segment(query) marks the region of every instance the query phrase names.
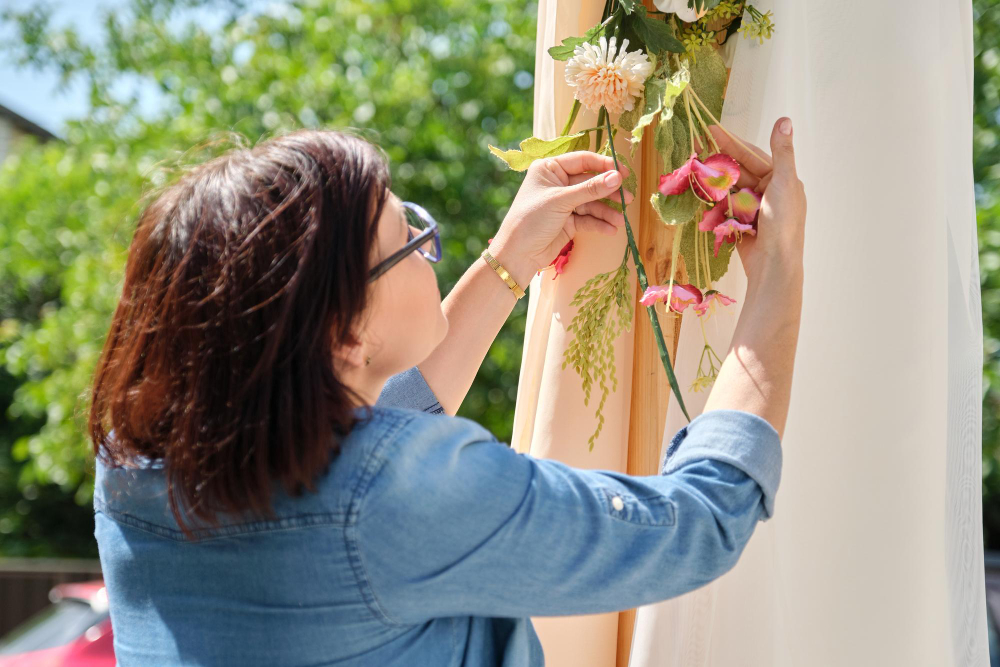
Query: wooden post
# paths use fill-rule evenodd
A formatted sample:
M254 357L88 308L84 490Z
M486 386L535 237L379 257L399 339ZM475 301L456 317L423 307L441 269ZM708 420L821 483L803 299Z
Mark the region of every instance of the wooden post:
M659 455L666 422L666 415L671 388L658 353L651 323L638 301L642 294L637 282L635 299L633 363L628 442L627 475L652 475L658 472ZM663 167L662 160L653 147L654 125L645 127L639 158L633 162L638 168L637 196L641 202L637 244L645 266L649 284L665 284L672 273L675 280L684 283L688 282L683 263L678 256L678 267L670 267L675 228L664 225L649 203L650 197L656 192ZM635 615L635 609L620 612L618 636L617 667L628 667ZM675 362L682 319L657 307L657 315L671 361ZM643 0L648 9L655 9L651 0Z

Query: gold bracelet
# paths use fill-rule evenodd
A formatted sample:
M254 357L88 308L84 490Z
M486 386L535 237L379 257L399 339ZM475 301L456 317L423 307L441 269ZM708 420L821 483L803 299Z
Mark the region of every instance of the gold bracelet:
M489 253L488 249L484 249L481 255L489 265L494 270L513 292L518 300L525 296L525 292L511 276L509 272Z

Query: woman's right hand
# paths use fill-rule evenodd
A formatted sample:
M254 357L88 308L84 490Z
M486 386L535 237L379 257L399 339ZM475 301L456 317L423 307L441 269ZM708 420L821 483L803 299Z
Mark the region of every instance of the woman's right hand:
M721 150L739 161L741 172L737 187L749 187L763 194L758 220L756 235L743 234L737 248L748 279L748 287L757 283L766 267L782 271L787 269L802 274L806 210L807 206L803 183L797 176L790 120L783 116L777 120L772 130L770 141L773 158L761 149L740 138L743 147L716 124L709 127ZM789 134L782 133L780 126L787 119Z

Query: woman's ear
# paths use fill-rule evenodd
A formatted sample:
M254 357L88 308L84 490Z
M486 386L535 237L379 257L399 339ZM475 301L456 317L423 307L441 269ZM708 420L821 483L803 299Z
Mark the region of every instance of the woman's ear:
M353 342L344 342L333 344L333 355L336 363L349 370L366 366L366 345L360 338L356 338Z

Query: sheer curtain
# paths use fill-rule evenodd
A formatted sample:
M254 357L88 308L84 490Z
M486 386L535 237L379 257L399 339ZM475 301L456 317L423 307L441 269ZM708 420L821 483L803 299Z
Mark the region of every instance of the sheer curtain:
M972 173L972 17L970 0L842 1L760 0L755 7L774 11L775 33L763 46L740 37L729 44L732 68L722 120L733 132L766 149L774 120L785 114L794 120L798 168L809 198L804 303L790 414L784 437L785 465L773 520L760 524L735 569L696 592L639 610L632 646L631 667L987 665L981 510L981 396L982 332ZM582 408L578 376L559 369L573 292L586 278L617 263L622 249L581 238L561 279L544 274L533 281L513 441L518 449L580 465L623 469L629 414L631 334L623 334L617 352L620 386L608 401L606 430L595 447L600 457L585 456L592 409ZM558 134L572 98L545 48L594 24L604 3L540 0L534 129L539 136ZM581 619L543 619L540 629L550 664L614 665L614 618L606 615ZM718 289L740 301L705 322L710 342L723 357L746 290L736 254ZM686 316L679 339L677 374L683 388L692 382L702 342L696 318ZM669 439L686 421L671 398L663 439ZM700 412L706 396L686 391L684 399L692 416Z
M987 665L980 484L982 335L971 152L972 84L971 4L967 1L868 2L801 2L773 0L756 4L763 11L773 9L778 28L766 44L737 41L722 123L765 148L774 119L785 114L794 119L799 172L809 195L804 303L790 414L784 438L785 466L774 521L760 525L737 566L719 580L687 595L640 611L633 643L632 667L660 665ZM678 359L691 359L699 343L692 321L684 322ZM668 434L684 423L672 405L668 410Z

